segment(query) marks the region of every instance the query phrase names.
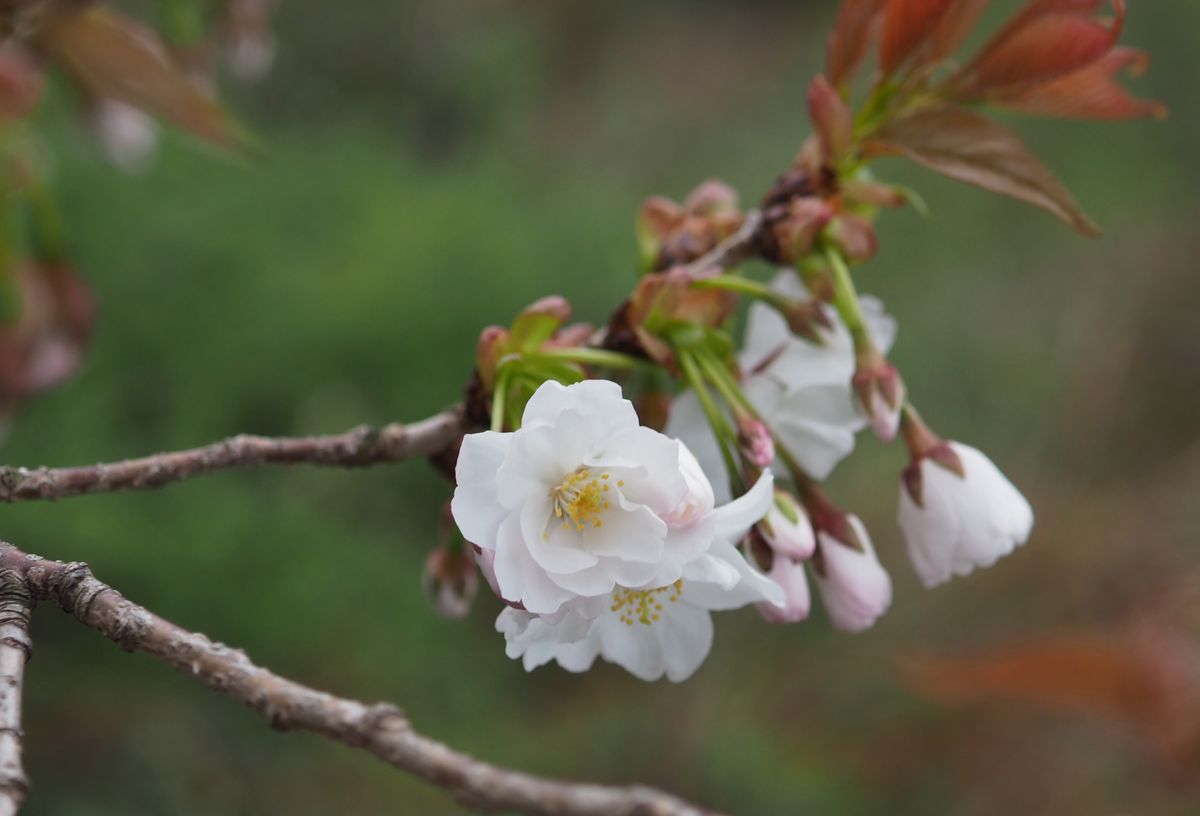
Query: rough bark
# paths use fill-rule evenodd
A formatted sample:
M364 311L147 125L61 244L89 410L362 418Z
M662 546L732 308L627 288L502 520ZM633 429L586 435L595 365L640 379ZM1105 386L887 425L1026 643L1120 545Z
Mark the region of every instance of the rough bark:
M99 492L151 489L214 471L270 465L309 464L328 467L362 467L434 454L454 444L464 432L461 409L456 408L412 424L391 423L378 429L364 426L337 435L275 438L243 434L198 448L111 463L77 467L53 468L0 467L0 501L51 500Z
M29 588L19 572L0 568L0 816L12 816L18 812L29 789L29 784L22 765L22 695L24 668L31 653L29 626L33 602Z

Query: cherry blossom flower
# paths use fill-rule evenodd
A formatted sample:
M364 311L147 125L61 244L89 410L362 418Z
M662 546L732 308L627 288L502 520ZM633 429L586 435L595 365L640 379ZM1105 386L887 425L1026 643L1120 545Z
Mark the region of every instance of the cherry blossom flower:
M839 462L854 449L855 434L866 427L868 421L856 401L851 382L856 370L856 354L851 336L832 308L824 307L832 330L816 328L824 343L817 345L791 333L786 320L775 308L757 302L750 307L744 346L738 360L744 374L743 391L772 432L808 474L819 480L826 478ZM728 499L728 475L721 453L696 396L689 390L675 399L665 432L691 448L715 486L717 500ZM896 324L877 299L865 295L861 300L865 321L876 346L885 354L895 340ZM807 291L794 270L783 269L771 283L773 289L799 301L808 297ZM773 467L779 476L785 475L778 460Z
M1033 511L1028 501L985 454L972 447L955 442L946 442L928 455L921 457L906 470L900 489L898 521L906 541L910 558L923 583L929 588L944 582L956 575L966 575L978 567L988 567L1026 541L1033 526Z
M765 513L772 500L772 478L765 473L746 495L713 511L707 518L711 523L710 547L702 556L686 564L679 579L662 586L618 587L599 597L577 598L550 615L536 615L510 607L501 611L495 626L505 637L508 657L522 660L527 672L553 660L569 672L586 672L598 658L619 665L642 680L653 681L665 676L674 683L687 679L697 669L710 651L713 635L710 611L732 609L756 602L782 607L786 599L781 587L750 565L733 544Z
M606 596L619 587L663 587L682 578L685 565L707 554L723 516L714 511L713 489L696 461L681 443L638 424L637 414L614 382L590 380L568 386L549 381L541 385L526 405L520 430L510 433L486 432L466 436L456 467L457 486L451 506L454 518L466 540L494 554L494 571L501 598L534 614L550 614L578 596Z

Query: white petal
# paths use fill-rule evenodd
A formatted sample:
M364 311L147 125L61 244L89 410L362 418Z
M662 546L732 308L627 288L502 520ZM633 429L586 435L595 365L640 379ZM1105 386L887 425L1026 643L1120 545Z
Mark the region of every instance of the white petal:
M613 382L605 380L586 380L567 386L550 380L542 384L527 403L522 420L522 428L545 423L555 424L562 413L569 411L602 418L604 422L604 433L610 434L623 428L635 427L639 425L637 414L631 403L623 398L620 386Z
M536 614L546 614L554 612L565 602L573 597L573 593L552 582L546 574L533 560L521 535L520 514L513 512L500 525L497 539L495 569L497 583L505 600L522 603L529 612Z
M765 471L747 493L727 504L715 509L713 515L715 522L715 534L720 537L731 538L739 538L752 526L765 516L773 501L774 480L770 471Z
M727 542L716 542L709 554L711 558L720 560L737 572L739 581L731 587L725 587L715 583L708 583L698 580L689 580L685 573L683 595L687 603L711 610L724 610L737 608L753 603L765 602L779 606L784 603L784 596L780 586L752 566L733 545Z
M499 502L497 495L497 473L509 448L512 435L489 432L465 435L456 466L456 487L451 504L452 516L466 540L484 549L494 549L496 532L507 511Z

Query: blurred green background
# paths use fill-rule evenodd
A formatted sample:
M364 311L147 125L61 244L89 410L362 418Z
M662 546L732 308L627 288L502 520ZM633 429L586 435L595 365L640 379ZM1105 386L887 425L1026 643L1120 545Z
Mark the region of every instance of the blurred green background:
M893 610L863 636L832 634L820 610L805 625L766 627L751 609L719 616L713 655L687 684L645 684L606 664L581 677L551 667L526 675L491 628L498 604L484 595L464 622L437 618L420 591L419 575L449 489L423 461L354 472L304 469L225 473L163 490L2 507L4 538L51 558L88 560L100 577L171 620L237 646L279 672L347 696L398 701L422 731L482 757L543 774L653 783L738 814L1195 814L1197 788L1162 771L1140 737L1117 724L1005 703L943 707L917 696L899 680L898 660L917 652L956 653L1056 629L1114 629L1181 587L1200 586L1195 546L1200 532L1200 378L1196 89L1200 74L1200 4L1187 0L1132 2L1124 41L1151 50L1155 63L1136 91L1169 102L1171 119L1111 125L1024 121L1018 127L1108 232L1101 241L1082 240L1043 214L893 161L880 174L919 188L933 210L926 221L909 209L882 218L880 256L860 273L860 288L881 295L902 326L894 358L933 427L988 451L1034 501L1039 521L1030 544L992 569L928 593L915 581L893 521L900 452L867 438L832 480L836 497L862 514L897 585ZM601 321L634 281L633 214L648 193L681 197L702 178L722 176L753 202L807 134L804 100L836 2L577 2L484 0L335 4L289 0L278 8L279 62L263 83L230 89L231 104L264 140L263 152L244 162L214 156L169 133L153 166L131 178L110 167L62 105L45 112L75 256L101 301L101 322L84 371L73 383L33 403L15 420L0 455L9 464L81 464L200 444L234 433L303 434L422 417L456 401L471 369L476 335L547 292L569 297L580 319ZM35 784L27 814L451 814L461 810L442 792L313 735L272 733L251 713L140 656L129 656L48 606L35 616L36 656L28 672L27 766Z

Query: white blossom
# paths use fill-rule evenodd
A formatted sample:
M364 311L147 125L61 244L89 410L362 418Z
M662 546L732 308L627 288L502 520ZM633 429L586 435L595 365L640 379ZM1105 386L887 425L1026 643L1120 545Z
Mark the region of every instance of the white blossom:
M855 434L865 428L868 421L857 402L851 383L857 365L852 338L832 307L824 307L834 330L818 329L825 343L818 345L792 334L784 317L775 309L761 302L750 306L744 344L738 360L744 376L742 390L770 429L809 475L819 480L826 478L840 461L854 449ZM713 483L718 501L729 497L727 468L695 394L689 389L674 401L665 433L679 439L693 451ZM881 352L887 353L895 339L896 324L876 298L864 295L860 300L868 331ZM783 269L771 283L772 288L794 299L808 298L807 291L794 270ZM773 466L778 476L786 475L778 459Z
M826 530L818 531L818 548L820 559L814 573L822 600L834 628L851 632L861 632L871 627L891 604L892 590L890 577L879 562L867 532L859 519L850 513L845 519L860 549L842 541Z
M665 676L676 683L687 678L700 666L711 648L713 633L710 611L731 609L758 602L782 607L785 597L779 586L749 564L731 542L737 540L765 513L772 496L772 478L766 473L747 494L709 514L714 538L706 553L686 565L679 579L664 586L619 587L600 597L574 599L552 615L537 615L506 607L497 618L496 629L505 635L507 656L521 659L527 672L552 660L570 672L587 671L598 657L621 666L634 675L649 682Z
M960 474L936 459L945 457L922 457L901 485L899 502L898 521L906 541L910 558L922 581L928 588L944 582L956 575L966 575L977 567L988 567L1026 541L1033 526L1033 512L1029 503L988 457L976 449L956 442L948 442L947 446L956 456Z
M520 430L510 433L486 432L465 436L456 468L457 485L451 507L453 516L467 542L494 553L495 578L502 598L535 614L550 614L575 597L608 595L617 587L663 587L682 578L685 565L705 555L714 539L717 522L712 487L693 457L681 443L640 425L633 407L614 382L591 380L567 386L552 381L544 383L527 403Z

